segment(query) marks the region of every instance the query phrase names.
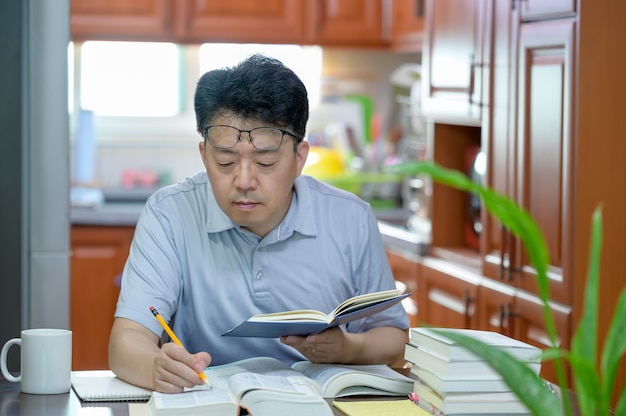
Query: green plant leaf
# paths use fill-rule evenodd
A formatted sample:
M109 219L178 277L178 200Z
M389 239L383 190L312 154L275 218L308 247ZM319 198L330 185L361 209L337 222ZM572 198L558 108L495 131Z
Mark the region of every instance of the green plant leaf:
M595 360L591 360L587 357L576 354L569 354L568 359L576 375L574 381L576 388L576 398L581 415L608 415L609 402L603 399L603 393L601 387L602 384L596 366Z
M545 382L530 369L527 364L519 361L504 351L462 334L432 329L437 333L456 342L482 359L498 372L507 385L534 415L561 415L559 401Z
M601 410L597 408L602 396L602 384L596 371L597 349L599 281L599 270L602 236L602 218L601 209L596 209L592 217L592 226L590 252L583 311L580 321L572 339L570 363L576 375L575 380L577 399L583 415L592 415ZM606 414L601 411L600 414Z
M600 365L602 374L604 376L607 400L611 400L611 395L614 388L616 373L621 359L626 352L626 288L621 293L613 316L613 320L610 326L605 343ZM626 415L626 384L619 398L622 404L622 412L617 411L620 407L618 402L615 415Z

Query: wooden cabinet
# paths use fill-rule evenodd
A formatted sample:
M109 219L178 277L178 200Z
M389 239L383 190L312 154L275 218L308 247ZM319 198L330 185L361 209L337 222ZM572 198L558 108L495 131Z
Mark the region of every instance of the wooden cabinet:
M426 9L423 53L422 58L422 82L423 88L422 107L425 117L441 122L480 125L483 100L484 44L487 19L485 0L427 0Z
M574 38L575 22L571 19L560 19L556 21L537 22L519 25L518 34L519 38L512 38L509 48L495 49L495 65L509 65L513 69L508 73L501 67L494 68L494 86L509 92L493 97L495 111L490 119L494 130L485 130L485 141L489 149L489 166L488 185L514 199L529 212L538 224L546 239L551 261L549 271L551 295L554 300L567 304L572 302L569 273L572 234L571 206L568 202L572 191L573 165L573 94ZM484 272L486 276L504 281L533 293L537 293L536 276L520 241L514 238L493 219L487 218L485 228L485 245ZM510 62L508 52L511 48L517 51ZM518 27L513 21L509 27ZM505 57L498 55L502 51Z
M180 39L184 42L202 43L207 42L299 43L303 37L303 23L304 1L298 0L231 1L214 0L185 0L176 2L176 8L174 12L174 31L175 39Z
M131 2L116 0L107 1L95 0L71 0L71 30L73 40L80 41L93 39L114 40L134 40L165 41L181 43L227 42L308 44L348 47L389 47L391 22L390 3L379 0L280 0L225 2L221 0L144 0ZM418 41L421 17L401 13L402 20L398 28L402 29L403 42ZM419 50L419 46L406 44L405 49ZM408 9L412 4L407 3L405 10L414 13L422 11ZM401 4L408 0L399 0Z
M392 0L391 19L391 40L393 49L399 51L421 51L423 42L424 21L425 11L425 0Z
M574 237L570 199L573 188L573 117L574 95L573 86L575 45L574 41L575 21L571 19L561 19L554 21L521 24L519 39L517 86L517 133L515 137L515 160L516 172L514 197L528 211L538 224L545 237L550 255L549 272L551 295L554 300L568 304L572 302L570 287L570 264L571 242ZM510 248L513 259L510 265L513 283L526 290L537 294L535 274L520 243L515 240Z
M418 295L418 264L416 260L410 259L403 255L388 250L387 255L392 272L398 286L403 286L406 293L412 293L411 296L403 301L403 305L409 317L411 327L418 326L418 312L419 312L417 299Z
M74 41L95 39L112 40L125 40L131 38L137 40L165 40L167 34L172 32L172 4L170 0L139 0L135 1L117 0L71 0L71 33Z
M249 1L237 2L226 2L219 0L153 0L129 1L71 0L71 31L74 40L104 39L166 41L183 43L222 42L296 43L303 38L303 20L304 4L302 0L271 0L260 2Z
M576 10L574 2L566 0L552 2L507 0L486 0L485 5L488 39L483 45L483 105L479 126L471 117L463 119L454 116L454 105L446 115L431 112L427 131L433 159L444 166L465 171L467 164L463 157L469 147L478 143L487 157L485 184L514 199L530 212L544 233L549 252L550 306L555 316L561 346L567 347L582 315L588 265L591 215L598 206L602 206L604 222L600 274L599 337L602 346L616 307L618 297L626 285L626 264L623 260L623 237L626 232L625 164L626 144L619 136L626 128L621 101L626 92L626 85L621 81L626 70L626 58L610 46L626 34L622 20L614 17L626 13L626 3L598 3L596 7ZM464 214L462 193L435 184L429 207L432 217L432 247L428 257L446 262L445 281L455 276L468 260L477 259L482 269L478 297L480 327L500 331L540 346L546 346L546 332L533 269L521 244L496 221L484 212L479 252L473 252L463 239L462 227ZM436 0L441 16L429 16L438 10L427 10L423 62L429 63L424 70L434 72L437 36L447 41L458 35L459 9L449 12L444 6L454 2ZM426 103L440 92L454 97L469 90L457 83L457 88L440 88L430 79L424 92ZM426 315L435 325L443 322L428 311L429 304L419 298L420 319ZM433 35L428 25L430 20L449 26L448 32ZM617 386L623 386L626 376L626 363L619 370ZM418 285L421 292L428 273L422 268ZM546 377L552 379L553 369L546 365ZM468 70L463 79L470 79Z
M421 262L418 283L418 301L419 309L418 316L419 322L438 327L475 328L477 324L476 309L478 298L478 290L480 282L480 277L455 268L449 268L446 262L435 259L426 258Z
M71 232L71 289L70 322L73 335L72 370L108 369L108 340L120 288L119 286L121 274L128 255L135 227L115 227L81 226L73 225Z
M388 42L383 33L383 3L379 0L311 0L306 2L306 17L305 21L306 29L305 43L318 44L326 46L385 46Z
M496 331L543 349L550 346L548 333L546 327L543 310L543 305L538 297L516 290L510 286L491 281L487 279L482 282L478 290L480 302L478 304L478 328L486 330ZM571 330L572 313L571 308L557 303L551 303L551 311L555 319L555 324L558 335L558 345L563 348L569 348L569 341L572 335ZM556 371L552 362L544 362L542 366L541 375L548 380L556 381Z

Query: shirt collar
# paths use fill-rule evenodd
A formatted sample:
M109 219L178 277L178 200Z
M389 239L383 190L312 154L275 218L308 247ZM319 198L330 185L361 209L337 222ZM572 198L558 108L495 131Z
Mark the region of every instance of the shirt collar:
M271 231L269 235L275 235L277 240L284 240L290 236L295 232L308 236L313 236L317 235L317 228L312 205L311 190L306 177L302 175L296 178L294 185L295 190L290 207L285 217L281 222L278 227ZM237 224L230 219L218 205L207 177L207 208L205 228L207 232L212 233L222 232L234 228L238 228Z

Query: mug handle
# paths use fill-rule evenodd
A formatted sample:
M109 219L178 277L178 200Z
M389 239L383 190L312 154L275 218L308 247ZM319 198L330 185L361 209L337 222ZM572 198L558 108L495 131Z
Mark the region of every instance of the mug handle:
M6 361L7 359L7 355L9 350L12 345L16 344L21 346L21 338L13 338L5 343L1 351L0 356L0 368L3 375L8 381L13 382L20 382L22 377L21 378L21 374L16 377L11 374L8 370Z

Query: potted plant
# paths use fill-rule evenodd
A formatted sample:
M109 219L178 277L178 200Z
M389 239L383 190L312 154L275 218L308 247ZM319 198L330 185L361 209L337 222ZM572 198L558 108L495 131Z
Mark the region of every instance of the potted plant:
M578 414L585 416L610 414L613 397L617 397L614 415L626 415L626 387L620 392L614 391L616 374L620 361L626 350L626 288L620 295L601 355L598 361L598 307L599 267L602 239L602 210L599 206L593 214L589 265L586 285L583 314L572 339L570 351L558 348L555 320L548 302L550 297L547 270L549 254L543 235L529 213L509 198L471 180L464 174L458 171L447 169L430 162L413 162L397 165L391 168L394 173L413 175L427 175L437 182L478 195L486 209L516 236L522 241L537 274L537 280L547 332L552 346L543 351L542 360L554 360L561 392L570 392L564 366L567 362L571 369ZM457 342L492 366L533 415L572 415L574 406L568 393L561 394L560 402L549 386L526 366L506 353L463 335L442 333L453 341Z

